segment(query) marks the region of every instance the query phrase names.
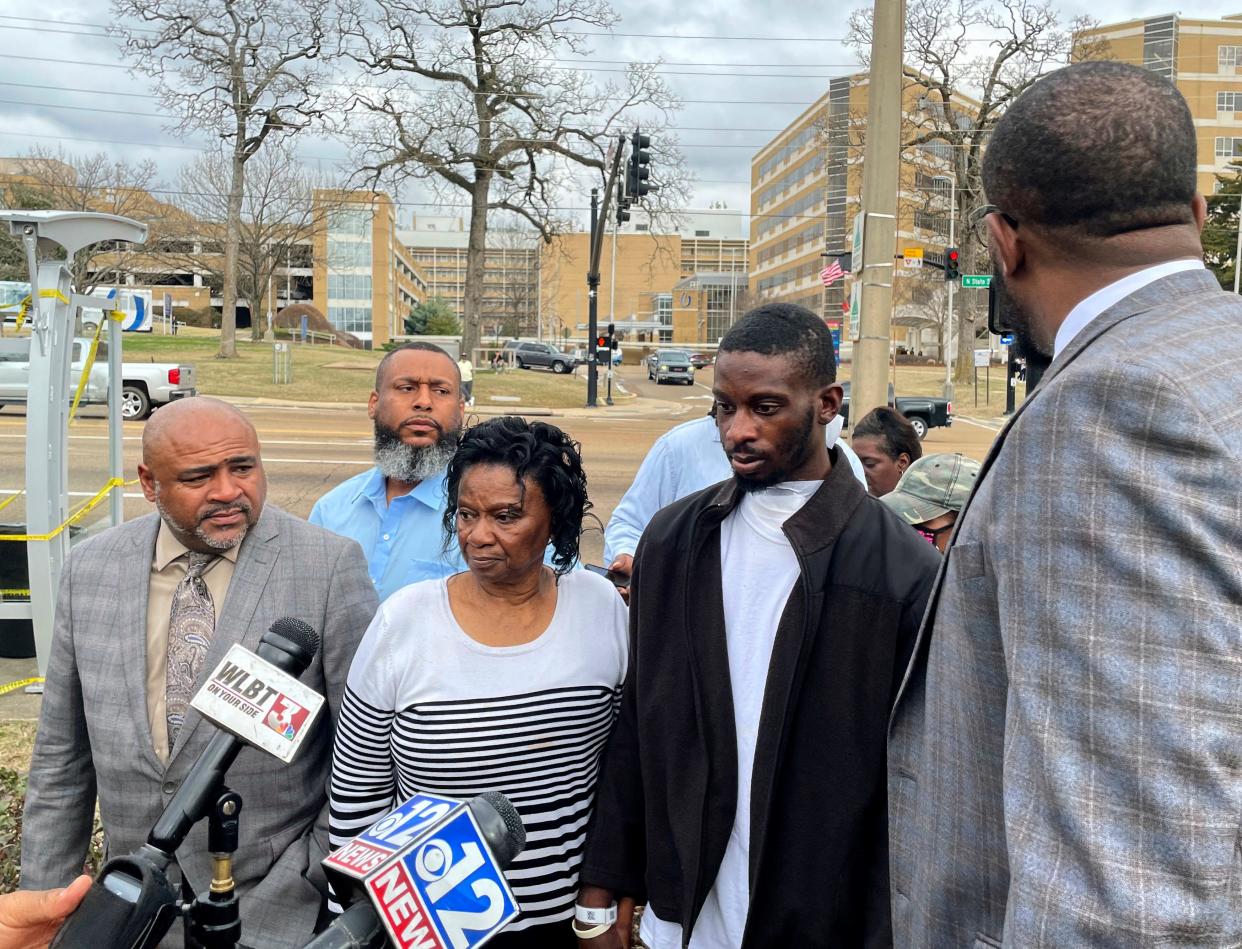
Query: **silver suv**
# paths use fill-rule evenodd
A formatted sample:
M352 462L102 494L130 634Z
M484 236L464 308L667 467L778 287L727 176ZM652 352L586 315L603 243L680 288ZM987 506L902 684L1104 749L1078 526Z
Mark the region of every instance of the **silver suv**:
M512 355L516 368L527 369L535 367L548 368L557 373L568 373L584 362L574 355L565 353L546 343L535 341L507 341L504 347L505 352Z

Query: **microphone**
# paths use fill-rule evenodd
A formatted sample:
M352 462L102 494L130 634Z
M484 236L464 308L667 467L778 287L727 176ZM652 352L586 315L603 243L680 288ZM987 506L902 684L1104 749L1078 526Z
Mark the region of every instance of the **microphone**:
M324 860L323 864L334 884L367 896L370 902L356 902L304 949L472 949L487 942L520 912L501 871L525 848L526 832L518 811L502 793L489 790L463 804L430 795L415 795Z
M191 702L205 717L223 730L212 737L151 830L146 843L132 854L109 859L80 905L63 924L50 945L59 949L93 949L100 946L118 949L140 949L157 945L177 916L177 895L165 872L193 825L207 815L223 791L225 774L246 743L256 745L289 762L323 703L323 698L297 680L319 650L320 638L313 628L299 619L281 618L264 634L255 653L235 644ZM301 714L295 729L288 714L283 717L295 734L290 736L265 720L283 699L282 711L296 704ZM257 718L276 739L292 746L288 754L247 723ZM301 704L286 697L292 692Z
M266 672L258 664L246 661L247 657L255 655L295 680L310 664L319 648L319 636L310 625L300 620L286 617L277 620L263 636L254 655L235 645L191 704L207 717L230 730L217 732L203 750L148 836L148 844L171 855L183 841L192 826L204 817L219 795L225 774L247 742L231 731L240 729L222 713L235 706L224 705L214 714L203 707L204 692L209 693L213 684L223 679L247 682L244 694L253 694L256 699L274 686L267 683L274 677L258 678ZM271 703L276 694L266 698Z

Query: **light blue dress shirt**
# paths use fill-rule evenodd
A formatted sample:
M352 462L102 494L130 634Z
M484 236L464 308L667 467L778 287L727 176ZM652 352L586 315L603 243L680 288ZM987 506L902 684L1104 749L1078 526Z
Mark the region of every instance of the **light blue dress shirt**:
M604 563L608 566L620 554L633 554L644 529L657 512L674 501L731 477L732 470L721 444L715 420L708 415L672 428L658 439L642 463L633 482L614 511L606 527ZM856 478L865 485L865 474L860 460L843 440L837 440L841 426L835 424L829 433L839 451L847 459Z
M350 478L320 498L311 511L310 522L358 542L366 555L370 577L382 602L403 586L423 580L446 577L466 569L456 538L452 538L446 551L442 519L446 508L444 471L421 482L409 493L387 501L385 478L377 467Z

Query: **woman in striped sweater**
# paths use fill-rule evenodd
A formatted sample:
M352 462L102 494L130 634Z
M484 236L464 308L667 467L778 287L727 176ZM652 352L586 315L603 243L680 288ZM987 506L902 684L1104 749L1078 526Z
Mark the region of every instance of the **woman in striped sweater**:
M555 426L510 417L488 420L467 431L447 472L445 530L455 535L469 570L451 577L411 584L382 604L353 661L338 726L330 791L332 845L340 846L406 797L420 791L462 799L490 790L503 791L521 812L527 833L526 847L505 873L523 912L489 945L549 949L577 945L571 929L577 878L601 752L612 725L627 664L626 607L609 581L585 570L574 571L583 518L590 506L578 446ZM555 550L552 569L542 562L549 542Z

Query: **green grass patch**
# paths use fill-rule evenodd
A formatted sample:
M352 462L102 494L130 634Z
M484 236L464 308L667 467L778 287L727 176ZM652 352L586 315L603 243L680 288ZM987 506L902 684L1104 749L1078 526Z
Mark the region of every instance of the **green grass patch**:
M334 402L365 405L374 384L374 371L384 353L355 350L338 346L294 344L291 348L293 366L292 383L273 382L273 344L239 339L237 359L217 359L218 335L202 331L202 335L183 332L174 337L127 335L124 341L124 359L128 362L146 361L194 364L201 395L267 398L309 402ZM476 370L474 388L476 407L520 406L562 408L581 406L585 400L585 383L583 378L537 370L515 370L498 374ZM495 401L492 396L510 397Z

